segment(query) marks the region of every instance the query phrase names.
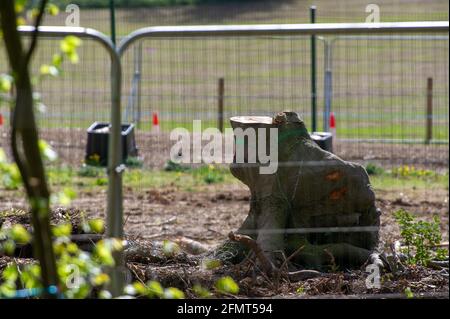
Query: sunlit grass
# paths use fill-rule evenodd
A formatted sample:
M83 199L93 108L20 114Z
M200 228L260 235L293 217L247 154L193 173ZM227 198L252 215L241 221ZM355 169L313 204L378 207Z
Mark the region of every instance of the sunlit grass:
M195 191L200 187L212 184L234 183L237 182L226 167L211 165L204 165L194 168L189 168L185 171L176 171L154 170L135 168L130 168L125 171L123 175L123 185L125 188L142 189L156 188L173 187L188 191ZM72 186L76 189L88 191L105 188L108 182L105 168L89 166L83 166L78 169L74 169L69 167L52 167L47 170L50 186L55 190L68 186Z
M157 169L149 170L151 169L132 168L125 171L123 177L123 184L125 188L131 188L135 190L158 188L173 187L181 190L193 192L200 191L206 186L211 184L228 185L239 183L237 179L233 177L228 168L224 166L210 165L204 165L194 168L187 168L183 171L168 171ZM448 190L449 186L448 181L448 172L443 173L426 170L420 170L416 169L412 172L406 170L404 165L390 170L380 170L374 175L370 175L370 180L374 190L424 189L422 190L444 189ZM52 188L56 190L64 187L71 186L78 190L92 191L102 189L106 189L107 181L106 169L102 168L90 167L88 173L85 168L73 169L69 167L54 168L48 169L49 182Z

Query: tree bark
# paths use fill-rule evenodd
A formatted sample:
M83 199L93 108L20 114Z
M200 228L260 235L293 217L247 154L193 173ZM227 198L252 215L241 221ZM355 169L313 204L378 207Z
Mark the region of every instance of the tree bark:
M236 134L236 153L238 146L244 144L244 163L238 163L238 154L235 154L235 160L230 169L233 175L249 187L251 194L249 215L236 233L250 235L276 267L282 262L280 252L287 256L291 255L298 247L304 247L293 260L296 264L309 268L324 270L336 266L344 268L359 267L364 264L378 244L379 212L375 206L375 197L367 173L361 165L344 161L333 154L323 150L311 139L303 122L294 112L281 112L273 118L244 116L231 118L231 127L244 129L251 128L255 129L258 142L260 133L266 132L266 154L270 139L271 129L277 128L278 169L272 174L261 174L260 167L265 165L258 161L250 166L251 150L257 150L262 145L248 145L249 138L244 139ZM228 241L215 251L215 256L236 263L246 256L249 247Z
M15 84L16 94L15 104L12 112L11 129L11 146L14 159L19 169L31 208L32 222L34 231L33 246L33 251L41 266L42 283L46 288L57 285L58 281L55 258L52 245L49 215L50 209L50 194L46 179L43 163L38 144L38 133L34 114L33 93L29 71L29 65L37 40L37 29L42 19L47 1L43 0L40 5L39 13L36 22L36 29L29 49L25 52L22 46L21 37L17 29L16 14L13 0L0 1L0 9L1 25L8 58ZM49 293L45 297L53 297Z

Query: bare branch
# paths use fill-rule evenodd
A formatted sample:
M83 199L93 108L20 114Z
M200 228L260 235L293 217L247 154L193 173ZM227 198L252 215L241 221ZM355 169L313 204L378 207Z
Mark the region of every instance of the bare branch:
M24 67L28 67L28 65L31 59L33 53L35 49L37 43L38 33L39 33L38 28L41 24L45 11L45 10L48 0L42 0L39 9L38 15L35 21L35 29L33 33L31 43L29 48L25 56L24 62Z
M229 238L230 240L238 242L242 244L253 251L267 274L272 274L276 269L275 267L265 254L264 252L255 240L250 237L245 235L235 234L232 232L229 233Z
M303 250L304 246L305 245L302 245L287 258L285 260L281 266L280 265L280 270L283 270L284 267L287 267L287 265L291 259L292 260L295 257Z

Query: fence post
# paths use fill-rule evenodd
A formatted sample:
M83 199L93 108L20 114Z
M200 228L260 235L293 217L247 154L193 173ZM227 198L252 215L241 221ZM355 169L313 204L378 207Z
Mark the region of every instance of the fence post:
M116 43L116 33L115 14L115 7L114 0L110 0L109 2L110 16L111 21L110 22L111 40L115 47Z
M317 119L316 115L317 101L317 96L316 73L316 35L312 35L311 38L311 100L312 132L315 132L317 129ZM310 6L310 21L312 24L316 22L316 6Z
M324 101L323 128L324 132L329 132L330 128L330 118L332 99L332 43L334 42L328 40L324 40L324 61L325 65L324 86Z
M137 81L137 90L136 94L137 104L137 114L136 119L137 127L140 128L141 126L141 118L142 114L141 107L141 87L142 65L142 42L140 42L137 47L135 73Z
M219 78L218 83L218 129L221 131L219 132L223 132L224 128L223 118L224 106L224 78L222 77L223 78Z
M433 107L433 80L431 77L427 79L427 96L426 117L426 136L425 140L426 144L430 143L432 139L432 127Z

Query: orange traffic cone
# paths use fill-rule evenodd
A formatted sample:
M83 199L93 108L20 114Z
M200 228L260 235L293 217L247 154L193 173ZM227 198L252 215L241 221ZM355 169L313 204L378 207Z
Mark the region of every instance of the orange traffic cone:
M159 133L160 131L159 120L158 113L157 112L153 112L152 119L152 132L155 133Z
M336 140L337 135L336 134L336 121L335 117L334 112L331 112L330 115L329 123L330 131L333 137L333 140Z

